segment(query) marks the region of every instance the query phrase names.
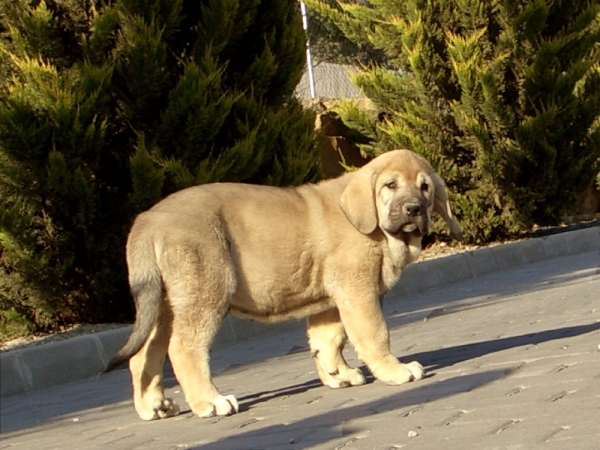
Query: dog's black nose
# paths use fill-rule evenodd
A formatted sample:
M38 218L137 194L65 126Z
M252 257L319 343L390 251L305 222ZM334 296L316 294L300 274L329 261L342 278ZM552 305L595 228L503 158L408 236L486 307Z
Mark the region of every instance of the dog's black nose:
M405 214L408 216L420 216L421 214L421 207L419 204L413 203L408 203L403 206Z

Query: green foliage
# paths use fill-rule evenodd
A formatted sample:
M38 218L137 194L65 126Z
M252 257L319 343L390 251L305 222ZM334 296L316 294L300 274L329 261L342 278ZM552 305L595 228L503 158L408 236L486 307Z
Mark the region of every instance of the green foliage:
M0 341L6 341L15 338L28 335L34 331L31 322L25 317L17 312L14 307L4 311L0 311Z
M349 106L342 109L341 115L372 137L372 144L365 149L375 154L397 147L409 147L425 156L447 181L467 239L474 242L483 242L528 230L533 225L555 225L577 195L589 186L598 170L600 129L600 3L585 1L483 1L479 0L390 2L377 0L360 3L342 1L337 9L324 1L307 0L308 5L337 24L349 40L359 44L370 44L386 54L387 67L365 67L355 78L356 83L384 114L381 122L369 117L360 118Z
M129 202L135 210L141 211L159 201L162 197L162 189L165 177L165 169L156 165L152 159L146 147L143 135L139 135L135 153L130 159L131 173L132 178L133 190L129 197Z
M124 244L133 216L175 190L195 184L216 181L237 181L283 185L312 181L319 176L316 149L313 143L314 118L291 96L303 70L305 41L295 0L261 1L213 0L137 1L15 0L0 3L0 286L0 326L5 330L25 322L31 331L77 322L118 321L131 318L133 307L127 291Z
M316 5L317 12L307 8L308 22L308 28L307 33L310 44L311 53L315 62L327 62L352 65L363 64L385 64L385 57L384 53L365 42L357 43L347 38L334 21L327 16L319 13L319 5ZM337 0L324 0L324 4L333 9L340 10ZM362 0L353 0L353 2L359 2Z

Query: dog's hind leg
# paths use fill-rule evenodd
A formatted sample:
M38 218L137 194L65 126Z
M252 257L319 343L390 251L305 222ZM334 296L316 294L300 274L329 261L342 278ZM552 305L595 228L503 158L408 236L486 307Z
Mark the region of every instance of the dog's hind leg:
M154 420L173 416L179 414L179 405L164 396L163 379L163 367L170 335L170 324L164 310L159 317L158 321L142 349L130 359L129 363L134 393L134 407L142 420Z
M169 354L175 374L185 394L186 399L193 413L201 417L223 416L237 413L239 409L237 401L233 395L224 396L219 393L213 383L211 378L209 360L210 348L213 338L217 331L222 318L196 316L192 318L177 317L173 324L175 328L169 346Z
M365 383L365 378L360 369L349 367L342 354L343 349L347 339L339 314L336 308L307 317L307 331L311 352L321 379L324 384L332 388L340 388L355 385L361 385Z
M168 350L169 356L177 379L181 385L192 412L201 417L223 416L239 412L238 402L233 395L223 396L217 390L212 381L209 362L211 345L222 321L227 312L230 298L235 290L235 282L234 271L225 253L226 249L215 245L210 245L203 249L201 254L188 247L178 247L174 252L177 256L171 269L170 274L177 274L166 281L167 297L173 311L172 334Z

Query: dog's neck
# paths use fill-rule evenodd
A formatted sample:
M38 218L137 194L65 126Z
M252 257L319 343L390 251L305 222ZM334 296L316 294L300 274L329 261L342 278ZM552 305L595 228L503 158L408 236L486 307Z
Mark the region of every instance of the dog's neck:
M388 253L382 260L380 279L381 284L384 291L389 290L398 280L403 269L409 264L415 261L421 252L421 236L414 236L408 235L403 239L392 235L383 231L387 244L387 248L384 247L384 252Z

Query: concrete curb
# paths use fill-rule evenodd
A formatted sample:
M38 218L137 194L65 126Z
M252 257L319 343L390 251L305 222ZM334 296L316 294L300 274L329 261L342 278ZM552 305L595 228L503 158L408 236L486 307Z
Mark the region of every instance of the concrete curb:
M471 251L411 264L402 273L400 280L385 296L395 298L420 292L446 284L465 279L484 275L488 273L505 270L525 264L550 259L555 257L580 254L595 251L600 251L600 225L594 227L515 242Z
M415 263L405 269L399 282L386 296L393 300L453 282L511 268L525 264L561 256L580 254L600 250L600 225L594 227L506 244ZM0 353L0 397L6 397L67 383L95 376L124 343L131 332L131 326L83 336L60 342ZM215 346L222 346L248 339L285 327L289 329L290 324L268 325L227 316L215 340ZM304 324L299 323L294 325L299 327Z

